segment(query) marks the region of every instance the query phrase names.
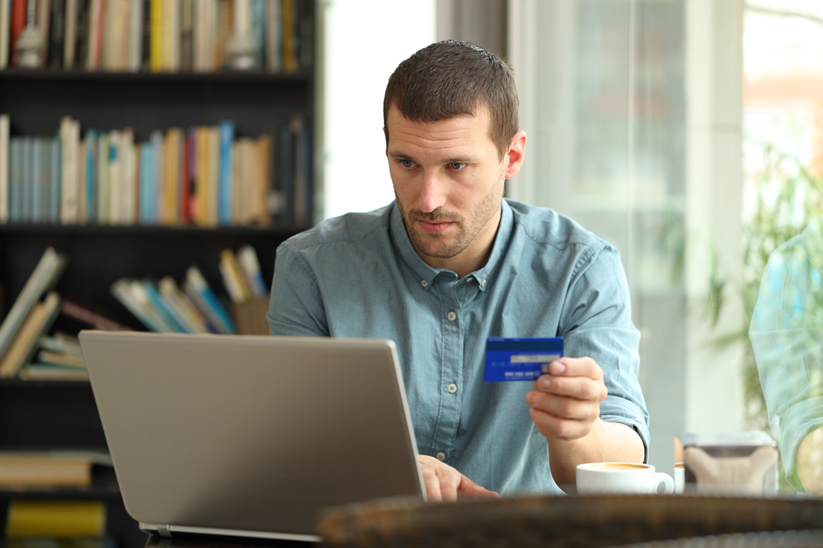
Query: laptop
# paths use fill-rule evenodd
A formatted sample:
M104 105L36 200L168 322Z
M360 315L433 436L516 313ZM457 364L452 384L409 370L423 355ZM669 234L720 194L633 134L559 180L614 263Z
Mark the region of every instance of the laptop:
M425 496L415 441L394 342L383 340L227 335L168 334L85 330L79 336L93 392L126 510L144 531L162 535L195 534L318 542L315 526L319 512L328 507L386 497Z

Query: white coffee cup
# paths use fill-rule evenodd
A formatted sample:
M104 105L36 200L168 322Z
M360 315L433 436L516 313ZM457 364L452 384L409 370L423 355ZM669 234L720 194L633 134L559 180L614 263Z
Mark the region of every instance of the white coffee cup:
M578 465L576 469L576 482L578 494L600 494L623 493L650 494L671 494L674 489L674 483L672 477L662 472L656 472L654 466L647 464L619 462L602 462L598 463L589 463Z

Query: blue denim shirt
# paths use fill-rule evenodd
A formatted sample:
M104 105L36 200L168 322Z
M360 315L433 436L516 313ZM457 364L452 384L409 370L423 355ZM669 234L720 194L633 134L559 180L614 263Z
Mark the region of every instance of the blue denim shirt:
M433 457L442 452L446 461L478 484L505 494L533 492L560 493L550 473L548 445L531 420L525 400L531 382L485 383L483 376L486 337L564 336L564 354L575 357L590 356L603 368L609 395L601 406L601 419L632 425L648 448L648 415L637 377L639 333L632 324L627 284L617 250L567 218L547 210L504 199L501 220L488 263L460 280L454 272L428 266L414 251L395 203L369 213L354 213L331 219L284 242L277 251L269 316L270 334L390 339L396 342L419 452Z
M823 425L823 216L814 219L802 233L783 244L771 255L764 272L749 331L772 430L776 436L787 479L797 488L802 488L796 473L796 452L803 438L811 431Z

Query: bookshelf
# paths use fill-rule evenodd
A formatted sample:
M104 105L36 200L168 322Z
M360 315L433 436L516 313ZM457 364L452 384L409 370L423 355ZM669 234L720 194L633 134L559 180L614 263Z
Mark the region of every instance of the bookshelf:
M216 126L225 119L233 122L235 138L275 135L291 120L298 116L309 131L307 171L303 178L302 215L293 215L294 195L289 196L266 224L223 223L205 226L192 222L107 224L94 221L75 224L30 221L0 223L0 319L4 318L46 248L52 246L69 259L54 289L62 296L81 303L132 329L147 329L108 291L113 282L124 277L158 279L167 275L181 282L188 267L196 265L219 297L227 297L219 270L220 251L250 244L257 253L265 283L271 282L275 251L280 242L311 225L314 211L311 162L315 121L315 78L312 63L304 63L288 72L276 70L222 71L149 71L145 63L135 72L98 70L8 67L0 71L0 114L8 114L10 138L28 136L54 139L65 116L79 122L81 135L87 127L106 132L131 128L135 142L146 142L153 132L177 128ZM16 379L0 379L0 448L105 448L105 440L88 381L27 381ZM107 531L120 548L142 548L146 539L125 511L114 478L102 478L89 488L31 489L22 491L0 488L0 526L10 499L103 500L107 510ZM315 1L305 0L300 5L303 29L314 43ZM75 332L86 326L61 314L51 330ZM281 184L280 178L295 175L273 169L272 184ZM276 139L271 156L278 154Z

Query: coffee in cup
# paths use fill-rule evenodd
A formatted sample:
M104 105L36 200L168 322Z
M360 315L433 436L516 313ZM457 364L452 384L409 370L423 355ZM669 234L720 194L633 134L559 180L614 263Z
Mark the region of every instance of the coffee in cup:
M646 464L623 462L601 462L599 463L589 463L578 465L576 469L576 483L578 493L583 494L627 493L646 494L671 494L674 489L673 479L668 474L656 472L654 466Z

